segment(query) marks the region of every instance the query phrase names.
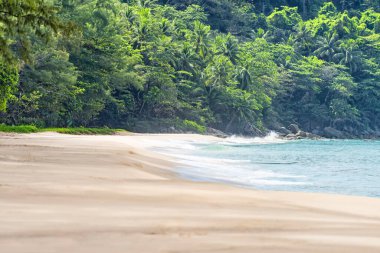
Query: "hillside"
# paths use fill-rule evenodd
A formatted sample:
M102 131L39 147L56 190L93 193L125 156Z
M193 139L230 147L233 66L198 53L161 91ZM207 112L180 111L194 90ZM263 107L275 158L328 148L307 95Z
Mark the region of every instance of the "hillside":
M269 129L277 130L295 123L303 130L326 136L325 128L340 131L343 137L380 137L380 1L358 0L329 1L321 0L280 1L208 0L126 0L86 0L20 1L0 1L0 47L0 123L12 125L31 124L41 127L111 127L143 132L166 132L191 131L204 133L209 127L229 133L255 135L263 134Z

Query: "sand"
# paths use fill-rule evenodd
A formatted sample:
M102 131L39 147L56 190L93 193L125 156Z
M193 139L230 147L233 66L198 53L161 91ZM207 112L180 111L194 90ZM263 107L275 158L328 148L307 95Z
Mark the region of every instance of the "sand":
M351 253L380 252L380 199L373 198L319 194L261 191L245 189L219 184L189 182L178 177L173 170L175 164L166 157L144 150L147 141L158 141L165 142L168 138L181 140L211 138L193 135L72 136L49 133L25 135L0 135L0 252L8 253L19 252L37 253L54 252L96 253L100 252L115 253L236 252L259 253L274 252L285 253L328 252Z

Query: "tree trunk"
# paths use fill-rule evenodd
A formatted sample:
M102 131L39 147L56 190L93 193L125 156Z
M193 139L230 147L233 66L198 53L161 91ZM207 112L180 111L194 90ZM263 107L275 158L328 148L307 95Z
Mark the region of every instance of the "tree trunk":
M265 14L266 5L264 0L262 3L262 13Z
M301 0L302 4L303 18L306 18L307 16L307 11L306 0Z

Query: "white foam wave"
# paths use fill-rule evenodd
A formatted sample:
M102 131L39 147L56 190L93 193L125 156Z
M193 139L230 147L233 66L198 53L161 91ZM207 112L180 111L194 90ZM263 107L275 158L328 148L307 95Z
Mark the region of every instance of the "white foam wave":
M189 151L198 149L192 142L188 141L184 141L172 140L169 139L165 141L159 140L161 141L156 141L144 140L139 144L146 148L168 150L185 150Z
M208 141L204 142L196 141L181 141L168 139L164 142L160 141L145 141L144 146L154 149L157 152L165 154L170 159L180 164L179 171L181 175L190 179L201 181L227 182L228 183L253 187L274 185L278 186L297 185L304 185L308 184L305 180L305 176L292 175L277 173L270 170L265 170L259 167L260 165L254 164L251 160L219 158L206 157L201 155L195 155L199 152L203 152L204 147L233 146L280 143L286 142L280 138L276 133L272 132L265 137L261 138L260 137L250 138L235 136L227 138L222 141Z
M253 187L261 185L305 185L309 183L302 181L306 178L304 176L283 174L274 172L269 170L265 170L258 168L254 168L250 161L246 160L241 160L221 159L201 157L188 155L177 155L174 156L180 159L182 165L180 167L180 174L188 178L201 181L218 181L232 183L238 185L244 185Z
M232 136L227 138L219 143L219 144L226 145L242 145L261 144L284 143L286 140L279 138L278 134L274 132L270 132L267 136L263 137L256 137L252 138L237 136Z

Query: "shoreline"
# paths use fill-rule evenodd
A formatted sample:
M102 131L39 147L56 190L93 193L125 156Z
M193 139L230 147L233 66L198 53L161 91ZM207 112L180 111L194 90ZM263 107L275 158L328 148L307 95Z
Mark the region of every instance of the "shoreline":
M122 136L75 136L51 133L0 135L0 228L0 247L7 252L202 252L380 252L380 199L376 198L317 193L263 191L236 187L220 183L209 183L191 182L179 177L173 168L174 163L163 155L148 151L146 147L150 141L165 142L169 137L184 140L203 140L214 137L195 135L180 135L134 134Z

